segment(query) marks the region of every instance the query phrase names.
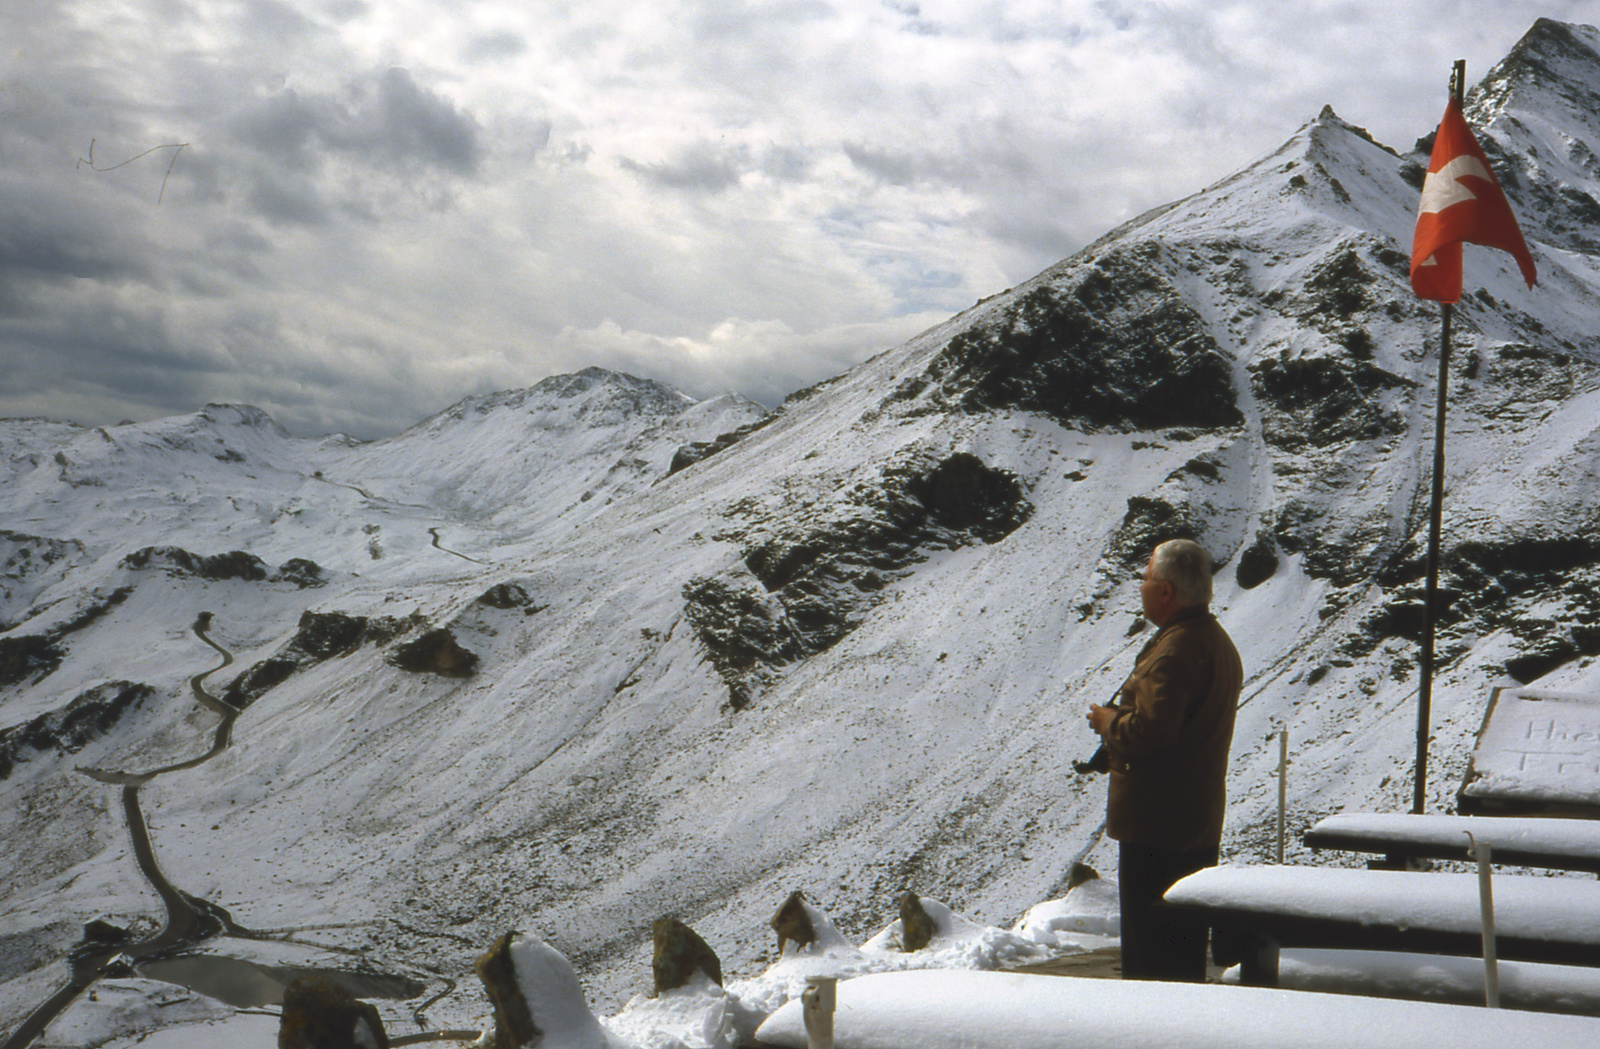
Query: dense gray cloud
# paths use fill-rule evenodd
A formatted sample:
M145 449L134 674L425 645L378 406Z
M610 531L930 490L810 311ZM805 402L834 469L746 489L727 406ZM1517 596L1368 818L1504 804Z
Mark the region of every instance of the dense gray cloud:
M240 142L301 169L315 168L327 155L348 155L361 162L409 171L435 166L468 177L476 172L480 158L477 123L446 99L419 87L406 69L393 68L349 80L337 95L301 94L286 88L243 108L232 121L232 129Z
M1465 56L1476 79L1541 15L1584 21L1589 6L1572 0L1426 0L1406 6L1367 0L752 0L591 0L587 3L418 0L136 0L113 7L87 0L13 0L0 90L0 411L101 423L188 411L211 399L257 402L297 432L391 433L458 398L596 364L661 378L703 397L732 388L770 404L1031 275L1141 211L1194 191L1270 151L1326 105L1402 149L1436 123L1451 59Z

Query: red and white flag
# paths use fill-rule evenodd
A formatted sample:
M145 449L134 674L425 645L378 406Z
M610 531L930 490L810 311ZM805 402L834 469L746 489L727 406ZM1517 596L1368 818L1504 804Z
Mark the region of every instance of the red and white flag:
M1462 242L1505 250L1516 258L1524 280L1532 287L1536 278L1535 265L1508 202L1482 150L1455 101L1451 99L1439 127L1421 197L1411 258L1410 277L1414 292L1421 298L1443 302L1459 302L1462 286Z

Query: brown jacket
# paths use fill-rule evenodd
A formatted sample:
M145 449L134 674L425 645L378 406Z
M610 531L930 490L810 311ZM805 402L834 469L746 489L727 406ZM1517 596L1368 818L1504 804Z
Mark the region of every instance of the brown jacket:
M1119 693L1116 717L1104 735L1111 765L1106 833L1124 843L1186 850L1217 845L1220 841L1225 807L1225 782L1237 704L1242 684L1242 664L1233 643L1218 621L1203 607L1180 612L1147 644Z

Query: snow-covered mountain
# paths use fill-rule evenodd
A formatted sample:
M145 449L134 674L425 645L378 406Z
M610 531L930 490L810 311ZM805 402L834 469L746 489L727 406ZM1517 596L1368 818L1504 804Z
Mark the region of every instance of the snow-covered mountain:
M1104 785L1070 770L1092 744L1081 715L1120 681L1139 642L1135 572L1155 540L1193 534L1224 560L1215 605L1239 644L1248 676L1236 734L1225 850L1242 859L1266 855L1274 820L1275 730L1291 732L1295 824L1347 806L1407 808L1438 313L1409 293L1406 258L1426 151L1396 152L1326 109L1277 150L1216 185L1118 228L1073 257L769 413L733 398L697 403L661 385L593 370L461 404L388 441L295 440L247 406L211 406L192 416L93 431L34 419L0 424L0 757L1 1028L51 993L86 919L157 925L161 906L134 866L116 788L74 770L159 770L205 752L218 715L193 699L188 680L220 662L194 625L234 657L208 684L243 709L225 753L149 781L142 800L162 866L175 884L254 929L291 929L425 979L465 976L474 954L511 926L537 933L569 955L602 1005L643 986L651 921L668 913L691 923L739 974L772 952L767 918L792 889L803 889L853 935L880 928L908 887L998 924L1058 892L1074 859L1115 866L1099 831ZM1510 678L1580 691L1600 684L1600 481L1600 31L1542 20L1469 96L1469 114L1506 185L1542 274L1529 291L1508 258L1468 249L1468 292L1457 312L1446 507L1448 621L1441 644L1430 806L1448 808L1491 687ZM428 1010L436 1022L483 1015L471 982Z

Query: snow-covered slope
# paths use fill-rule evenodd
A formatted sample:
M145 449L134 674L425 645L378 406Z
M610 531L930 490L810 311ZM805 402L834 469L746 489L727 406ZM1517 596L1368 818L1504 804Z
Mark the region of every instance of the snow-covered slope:
M593 998L615 1004L646 980L650 921L669 913L692 923L737 975L771 953L767 918L792 889L805 888L853 935L881 927L908 887L996 925L1059 893L1073 859L1115 865L1099 832L1104 786L1070 771L1091 745L1081 712L1120 682L1139 640L1134 572L1157 539L1195 534L1223 560L1215 605L1242 648L1248 675L1235 745L1226 851L1248 859L1269 850L1277 727L1292 733L1291 817L1300 825L1346 805L1401 810L1409 800L1417 621L1438 315L1406 288L1406 254L1425 152L1395 153L1327 110L1275 151L1220 183L1114 231L1072 258L767 414L734 399L696 404L658 385L592 371L462 404L386 442L295 441L251 408L213 406L191 417L91 431L34 421L0 422L0 553L5 553L0 726L23 726L112 681L152 688L74 750L29 749L0 786L0 1024L48 994L83 920L158 913L130 858L114 789L72 769L151 770L204 752L217 716L192 701L187 679L220 661L191 630L201 613L235 661L211 680L245 708L221 757L150 781L142 795L162 864L176 884L252 927L306 929L388 966L461 977L474 954L511 926L538 933L575 961ZM1469 249L1452 388L1446 567L1451 610L1436 687L1433 809L1447 808L1490 688L1510 675L1577 692L1600 684L1600 543L1595 538L1600 227L1572 202L1596 192L1600 33L1542 21L1469 100L1491 154L1500 159L1542 273L1532 291L1493 253ZM435 1021L482 1017L470 987L430 1008ZM454 663L417 642L440 631L477 659L469 677Z

